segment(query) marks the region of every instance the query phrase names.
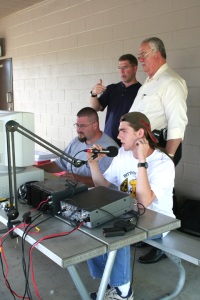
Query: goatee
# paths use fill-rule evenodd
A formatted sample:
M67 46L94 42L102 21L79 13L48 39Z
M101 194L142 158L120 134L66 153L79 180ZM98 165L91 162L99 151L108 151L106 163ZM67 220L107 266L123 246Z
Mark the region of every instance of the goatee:
M83 143L87 141L87 138L85 137L82 138L78 137L79 141Z

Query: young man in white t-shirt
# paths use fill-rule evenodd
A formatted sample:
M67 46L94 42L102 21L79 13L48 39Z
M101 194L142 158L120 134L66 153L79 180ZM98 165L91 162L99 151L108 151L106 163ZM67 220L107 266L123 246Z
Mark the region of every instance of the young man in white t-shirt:
M102 175L98 166L98 161L102 158L104 154L99 154L95 160L91 159L89 163L93 180L95 186L104 186L108 187L112 184L116 185L119 190L132 194L133 199L136 195L137 202L142 204L145 207L172 217L174 217L172 209L173 203L172 197L173 195L174 179L175 175L174 164L170 157L164 152L157 148L157 141L151 130L150 122L146 116L139 112L131 112L121 117L118 136L122 145L117 156L113 160L109 168ZM133 290L131 285L130 254L130 245L118 250L117 253L109 282L110 287L106 292L104 299L122 299L133 300ZM89 270L93 278L101 278L103 274L104 269L107 258L107 255L94 258L88 261ZM101 150L103 148L99 145L93 145L94 148ZM91 293L91 299L96 299L96 293ZM133 187L133 181L136 186L136 191Z

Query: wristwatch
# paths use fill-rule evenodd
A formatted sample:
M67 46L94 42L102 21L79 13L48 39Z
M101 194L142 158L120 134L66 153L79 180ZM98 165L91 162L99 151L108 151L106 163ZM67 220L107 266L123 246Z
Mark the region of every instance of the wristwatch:
M138 168L141 167L143 167L147 169L148 167L148 163L146 162L142 163L138 163Z
M91 97L97 97L97 94L93 94L92 91L90 93Z

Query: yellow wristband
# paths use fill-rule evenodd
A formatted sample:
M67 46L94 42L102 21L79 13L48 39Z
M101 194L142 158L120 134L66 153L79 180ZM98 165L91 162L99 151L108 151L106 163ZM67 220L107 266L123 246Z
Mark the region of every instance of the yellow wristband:
M174 154L168 153L168 154L172 159L174 156Z

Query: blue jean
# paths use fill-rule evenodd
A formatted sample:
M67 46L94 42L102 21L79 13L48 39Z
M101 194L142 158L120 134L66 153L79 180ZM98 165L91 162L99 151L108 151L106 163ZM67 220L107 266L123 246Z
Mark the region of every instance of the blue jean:
M151 238L147 238L150 240L159 239L163 237L163 234L160 234L153 236Z
M131 279L130 260L131 262L130 253L130 246L126 246L126 247L119 249L117 252L113 266L111 273L110 278L109 284L113 287L115 287L123 285L129 282ZM93 278L102 278L105 266L107 261L108 255L109 254L106 254L99 256L92 259L88 260L88 265L90 273ZM151 239L157 239L162 238L162 234L158 234L150 238Z
M113 267L111 273L109 283L112 287L115 287L123 285L127 283L131 280L130 259L130 246L126 246L118 250L115 259ZM102 278L108 255L109 254L105 254L100 256L99 256L92 259L88 260L88 265L90 272L91 276L94 278Z

